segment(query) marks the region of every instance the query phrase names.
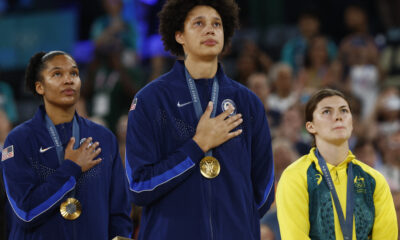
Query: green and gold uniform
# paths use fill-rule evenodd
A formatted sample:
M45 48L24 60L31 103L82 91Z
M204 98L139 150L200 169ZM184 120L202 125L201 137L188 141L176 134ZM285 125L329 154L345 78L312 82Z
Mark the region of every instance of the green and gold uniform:
M308 155L305 155L290 165L283 173L278 184L277 193L277 211L282 239L286 240L293 239L299 240L304 239L315 239L328 240L335 239L342 240L343 238L339 220L331 194L323 175L313 148ZM398 240L398 225L392 196L388 185L382 174L360 161L349 151L347 158L337 166L327 163L344 215L346 216L347 170L348 163L353 162L354 188L353 240L369 239Z

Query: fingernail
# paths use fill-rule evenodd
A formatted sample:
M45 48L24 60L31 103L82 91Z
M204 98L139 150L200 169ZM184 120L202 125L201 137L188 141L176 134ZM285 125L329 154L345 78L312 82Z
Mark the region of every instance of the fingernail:
M212 106L213 104L213 102L211 101L209 101L208 106Z

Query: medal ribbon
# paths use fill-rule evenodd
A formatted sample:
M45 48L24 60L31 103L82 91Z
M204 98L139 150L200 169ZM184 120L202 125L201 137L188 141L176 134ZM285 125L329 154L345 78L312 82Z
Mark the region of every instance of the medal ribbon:
M186 79L190 93L197 118L200 119L203 113L203 112L202 108L197 89L195 85L195 83L193 79L188 72L186 68L185 69L185 73ZM212 111L211 118L215 117L217 108L218 95L219 91L219 87L218 80L216 76L214 76L213 81L212 91L211 100L213 103L213 109ZM210 150L204 154L207 156L212 156L212 150Z
M64 159L64 149L63 147L57 131L56 128L53 123L50 119L46 113L45 119L46 117L46 126L49 133L55 145L58 158L60 165ZM72 132L75 139L74 149L77 149L79 146L79 126L77 122L76 118L74 115L73 122L73 127Z
M326 182L332 195L335 205L335 207L339 220L343 235L344 240L352 240L353 226L354 199L353 179L352 162L348 163L347 175L348 173L347 184L347 188L346 211L346 218L345 220L341 205L328 168L326 162L322 156L316 148L315 153L319 164L323 173L323 178Z
M46 121L46 127L55 145L59 163L61 165L64 159L64 149L61 142L59 135L53 123L46 113L45 119ZM75 139L74 148L74 150L78 148L80 144L79 137L80 133L79 126L77 122L76 118L74 115L73 122L72 134ZM71 192L71 197L75 197L75 190L74 188Z

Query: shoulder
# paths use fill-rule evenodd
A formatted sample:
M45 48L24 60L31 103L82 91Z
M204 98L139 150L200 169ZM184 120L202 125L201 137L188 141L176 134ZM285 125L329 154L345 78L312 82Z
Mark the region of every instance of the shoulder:
M385 177L384 177L382 173L366 164L356 159L355 159L351 162L357 166L359 166L362 170L364 172L371 176L376 182L377 186L381 185L382 183L386 183Z
M34 139L32 137L34 128L32 125L32 119L31 119L13 128L8 135L7 138L10 142L10 140L14 142L19 143L19 142L23 144L30 139Z
M144 86L143 88L139 90L135 97L135 98L140 99L155 99L161 95L159 94L162 94L168 92L175 79L174 78L174 72L170 71L153 80L149 83Z
M307 180L307 172L312 163L308 157L308 155L305 155L300 158L287 167L283 172L278 182L277 187L277 195L280 196L287 194L293 196L298 194L302 194L307 192L308 181ZM277 197L277 199L279 198L281 197Z
M231 91L232 89L234 95L238 97L240 101L243 101L248 103L247 105L250 109L254 108L258 110L260 109L264 109L264 106L260 99L249 89L245 86L238 82L233 80L225 75L225 78L226 88L231 88Z
M93 133L102 137L103 138L110 140L115 140L116 138L113 132L111 131L107 128L99 124L85 118L81 117L80 116L81 125L82 125L87 128L90 133Z
M309 154L305 155L304 155L291 164L285 169L283 173L284 175L293 176L298 176L306 174L308 169L309 169L312 164L312 160L310 159Z

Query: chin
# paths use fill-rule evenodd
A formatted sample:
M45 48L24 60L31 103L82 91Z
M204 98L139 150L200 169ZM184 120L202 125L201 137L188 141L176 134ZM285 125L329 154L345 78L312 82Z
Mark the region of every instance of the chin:
M202 54L202 56L200 56L204 59L211 60L213 60L218 57L219 53L220 52L214 51L216 52L210 52L212 51Z
M342 137L338 137L330 140L330 142L334 144L335 145L342 145L344 143L348 142L349 138L350 137L340 136Z
M221 54L222 50L222 48L215 46L213 47L208 47L204 49L203 49L202 53L204 53L201 55L210 56L216 56L220 54Z
M63 107L64 108L68 108L73 107L78 103L77 99L72 99L74 100L66 100L59 103L58 105Z

